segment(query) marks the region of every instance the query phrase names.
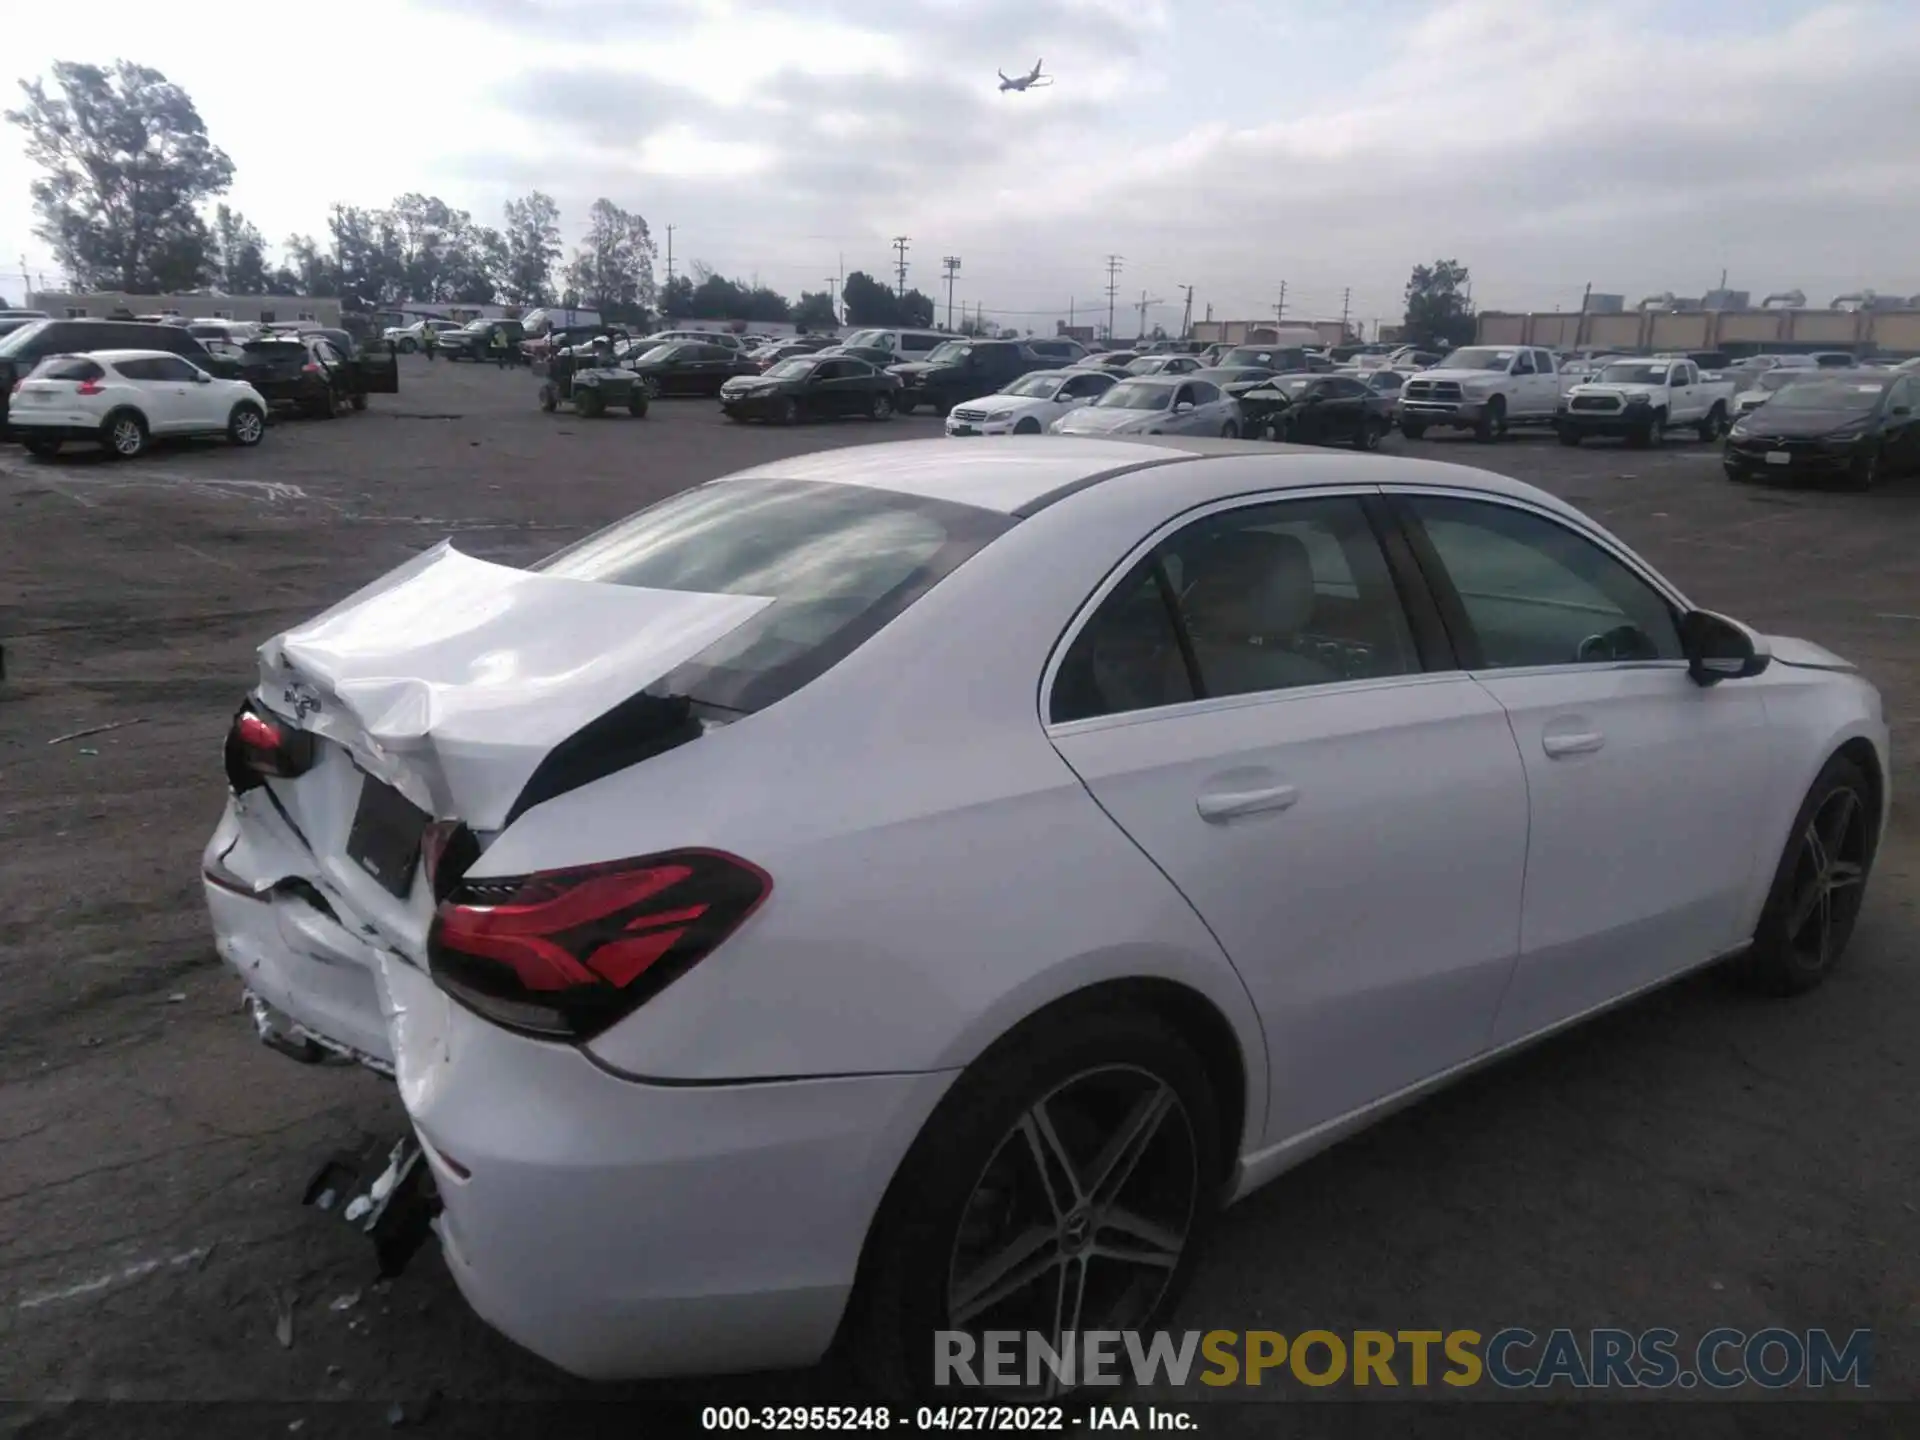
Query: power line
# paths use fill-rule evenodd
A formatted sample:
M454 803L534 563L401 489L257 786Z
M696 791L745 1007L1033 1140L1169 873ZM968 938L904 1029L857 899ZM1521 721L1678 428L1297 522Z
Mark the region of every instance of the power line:
M1123 257L1117 254L1109 254L1107 258L1107 270L1108 280L1106 292L1109 303L1109 311L1106 334L1110 341L1113 335L1114 310L1117 293L1117 276L1122 266Z
M909 237L903 235L894 237L892 243L897 255L896 268L898 284L897 293L900 297L904 297L908 267L906 256L909 245Z

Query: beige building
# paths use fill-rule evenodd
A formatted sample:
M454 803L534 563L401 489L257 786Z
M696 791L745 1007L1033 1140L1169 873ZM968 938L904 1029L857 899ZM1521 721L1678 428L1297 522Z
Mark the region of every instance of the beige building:
M1193 322L1189 339L1199 343L1294 345L1314 345L1327 346L1356 342L1359 337L1339 321L1202 320Z
M104 292L40 292L29 295L28 308L42 310L57 318L108 318L118 314L175 316L190 319L228 319L246 321L311 321L331 327L341 326L342 308L339 299L274 296L243 296L203 293L167 295L146 295Z
M1766 309L1678 311L1649 310L1615 313L1540 312L1528 313L1482 312L1478 317L1477 341L1483 344L1528 345L1564 350L1585 349L1668 352L1698 351L1847 350L1857 354L1920 355L1920 308L1893 310L1846 310Z

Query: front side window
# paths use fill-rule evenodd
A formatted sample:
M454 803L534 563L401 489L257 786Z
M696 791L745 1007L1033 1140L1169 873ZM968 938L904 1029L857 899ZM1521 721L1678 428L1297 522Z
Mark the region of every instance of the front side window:
M1054 723L1178 704L1191 699L1250 694L1414 673L1420 668L1403 609L1375 535L1357 499L1336 496L1249 506L1204 517L1163 541L1103 603L1069 648L1055 679L1049 714Z
M183 359L173 356L154 358L148 363L154 367L154 379L171 382L196 382L200 373L199 369Z
M1684 656L1672 607L1650 584L1596 544L1557 521L1509 505L1415 495L1407 501L1460 600L1483 666L1490 669L1635 661L1681 660Z

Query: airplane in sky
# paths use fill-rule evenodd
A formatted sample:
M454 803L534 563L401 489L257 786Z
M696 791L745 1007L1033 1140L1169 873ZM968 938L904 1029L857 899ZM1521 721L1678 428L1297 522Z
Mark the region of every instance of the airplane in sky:
M1036 60L1035 65L1030 73L1009 77L1003 72L997 71L1001 83L999 88L1003 92L1012 91L1024 93L1030 88L1051 86L1054 77L1042 75L1042 61Z

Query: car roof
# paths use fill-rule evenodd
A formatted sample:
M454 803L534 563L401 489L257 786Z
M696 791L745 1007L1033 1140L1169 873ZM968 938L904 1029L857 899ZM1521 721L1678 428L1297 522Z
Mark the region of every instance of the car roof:
M158 358L175 359L184 358L172 351L153 349L98 349L78 353L79 357L116 364L123 361Z
M1024 516L1111 478L1149 468L1168 467L1218 458L1266 460L1259 486L1276 490L1331 484L1424 484L1520 499L1589 524L1574 507L1524 482L1469 466L1400 457L1331 454L1323 450L1196 437L1143 436L1120 439L1057 436L985 446L957 445L947 438L881 443L808 453L738 472L721 480L776 479L849 484Z

